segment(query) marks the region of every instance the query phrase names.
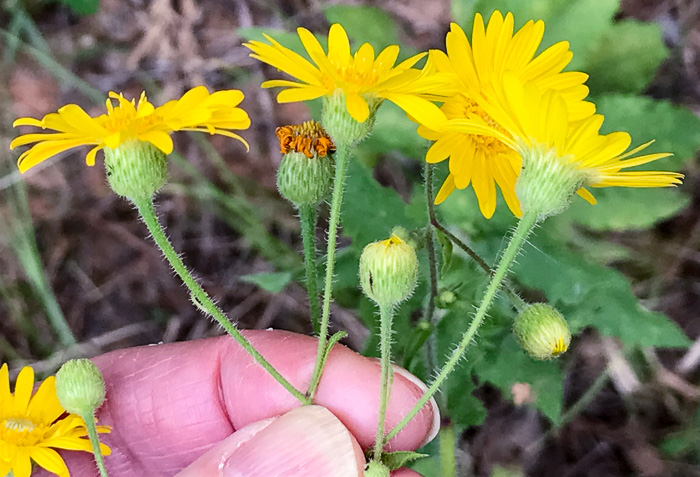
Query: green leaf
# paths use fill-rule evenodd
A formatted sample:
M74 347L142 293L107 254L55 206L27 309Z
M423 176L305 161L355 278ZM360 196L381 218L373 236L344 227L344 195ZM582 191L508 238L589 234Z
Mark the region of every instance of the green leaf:
M95 14L99 9L99 0L62 0L62 3L66 4L74 13L80 16L85 16Z
M372 177L370 169L362 165L356 160L351 160L348 169L345 196L347 202L344 205L341 218L344 234L350 236L353 240L353 246L361 249L366 245L374 241L387 238L394 226L399 225L409 230L422 226L425 221L418 221L414 215L408 213L407 205L394 189L387 187L383 187Z
M441 246L441 265L440 276L444 276L446 272L449 268L451 264L452 260L453 252L453 245L452 241L447 238L440 230L436 230L436 236Z
M603 35L599 39L598 43L587 58L586 65L582 68L590 75L587 83L593 94L605 92L641 93L654 77L661 62L668 54L661 35L660 26L656 24L646 24L630 20L625 20L614 25Z
M240 277L240 279L246 282L255 284L256 285L271 293L280 293L292 279L292 274L289 272L281 272L279 273L262 273L245 275Z
M416 133L417 125L409 119L402 110L392 103L385 101L377 112L376 122L371 135L364 141L357 146L357 157L361 157L365 163L373 163L380 157L398 150L402 155L422 161L428 148L428 142Z
M413 461L428 457L428 454L424 454L412 451L396 451L382 454L381 460L384 465L388 467L390 471L396 470L404 466Z
M349 37L357 42L355 48L359 47L359 43L368 43L374 47L376 52L390 45L398 44L398 34L396 26L390 15L382 9L371 6L345 5L334 5L322 7L329 23L340 23L346 31Z
M529 384L536 397L535 406L553 422L557 423L561 415L563 396L563 374L556 360L548 361L535 361L520 348L513 338L512 333L507 332L504 336L500 346L487 354L485 358L475 365L475 371L481 379L487 380L496 386L507 396L511 396L511 389L515 383L525 383Z

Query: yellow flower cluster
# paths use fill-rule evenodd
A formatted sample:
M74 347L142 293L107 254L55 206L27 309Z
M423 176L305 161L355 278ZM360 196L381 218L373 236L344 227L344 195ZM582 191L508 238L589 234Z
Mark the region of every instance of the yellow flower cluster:
M498 188L512 213L519 217L523 212L523 201L515 186L525 162L546 154L561 162L571 174L579 194L592 203L596 201L586 187L662 187L680 184L681 173L624 170L660 158L665 154L634 155L650 143L625 153L630 143L629 135L620 131L605 135L599 132L603 119L587 100L586 73L564 70L574 56L564 40L537 54L544 32L543 21L530 21L515 32L513 15L495 11L486 25L480 13L476 15L470 40L460 27L453 23L446 37L446 51L436 50L416 55L396 64L400 48L393 44L375 55L374 49L365 42L353 54L347 34L340 24L330 26L327 52L311 32L301 27L297 31L309 60L266 35L267 42L253 41L244 44L252 51L251 56L288 74L294 80L278 79L263 82L262 87L283 87L277 98L280 103L321 98L350 118L338 127L323 126L333 135L361 124L373 125L374 113L384 100L394 102L419 124L418 133L433 142L425 158L428 163L449 162L449 173L434 201L441 203L455 190L473 186L482 214L489 219L496 209ZM77 105L68 105L40 120L25 117L16 121L14 126L33 126L57 131L53 133L25 134L12 141L11 148L37 143L19 157L19 168L23 172L51 156L80 145L94 145L86 159L91 166L99 149L114 148L133 140L148 142L167 155L172 149L171 131L196 130L242 139L230 130L249 128L249 117L239 106L244 94L234 90L210 93L203 87L196 87L177 100L156 108L142 95L137 103L111 92L106 114L93 118ZM361 140L369 130L361 130L348 136L347 141ZM417 62L427 56L423 69L414 68Z

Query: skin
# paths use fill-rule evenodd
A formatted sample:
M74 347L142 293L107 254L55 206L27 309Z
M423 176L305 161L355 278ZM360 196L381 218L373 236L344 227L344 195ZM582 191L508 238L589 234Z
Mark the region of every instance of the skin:
M107 399L98 412L98 423L113 426L113 431L101 439L113 449L106 462L110 477L159 476L193 477L199 475L253 477L264 469L265 475L286 477L326 475L329 466L338 477L362 475L363 450L372 446L375 434L381 369L377 360L363 357L341 345L334 347L318 389L315 406L299 407L299 403L244 352L231 338L225 337L120 350L97 357L93 360L103 373L107 389ZM312 373L317 343L314 338L287 332L249 330L243 334L297 389L305 389ZM414 450L435 436L439 417L432 401L387 445L386 450ZM387 417L387 430L397 423L423 393L424 385L404 370L397 367ZM72 476L93 477L98 475L90 455L82 452L63 452ZM391 474L395 477L417 477L418 473L404 469ZM289 470L290 459L300 459L298 472Z

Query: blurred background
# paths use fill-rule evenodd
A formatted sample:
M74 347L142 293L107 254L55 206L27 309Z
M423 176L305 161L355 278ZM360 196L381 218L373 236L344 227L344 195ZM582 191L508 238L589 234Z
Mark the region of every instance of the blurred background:
M414 0L319 2L311 0L153 0L4 0L0 12L0 270L0 358L15 370L27 364L46 376L68 358L95 355L123 347L196 339L221 334L219 327L201 316L150 241L132 206L110 192L101 165L85 167L83 149L61 155L20 176L15 165L18 152L8 152L13 120L24 115L39 118L67 103L78 103L93 115L102 114L107 91L138 97L143 89L157 106L196 85L242 89L253 126L242 134L252 146L249 153L237 142L225 138L175 133L175 154L169 157L170 181L156 202L177 251L240 328L279 328L309 334L308 304L301 279L299 224L292 207L277 196L274 174L281 158L274 131L279 125L300 123L318 112L318 104L276 104L274 92L258 88L262 80L280 75L250 58L240 43L268 31L287 46L299 45L293 30L300 25L324 36L331 21L341 21L356 45L367 40L377 48L398 42L403 54L443 47L450 21L457 21L469 34L474 12L515 11L517 28L530 18L546 20L545 46L567 38L576 56L572 67L591 73L591 93L613 128L631 131L636 145L656 136L658 149L676 153L662 167L686 173L681 191L599 193L598 207L577 203L533 244L549 261L537 262L537 253L526 254L515 273L525 299L557 302L577 333L571 350L557 365L523 365L522 376L504 376L493 370L512 342L502 332L483 331L492 346L470 360L445 393L442 404L457 434L459 475L608 476L700 476L700 319L700 212L696 156L700 135L700 3L696 0L580 0L522 1ZM370 355L376 353L373 309L357 291L356 256L367 241L385 237L394 225L424 225L424 199L418 195L425 144L401 113L386 105L372 139L361 146L346 197L368 197L345 216L338 270L338 304L333 307L333 328L347 330L346 346ZM492 261L514 219L502 208L490 222L479 217L471 189L448 200L441 212L444 222L469 237L476 249ZM479 270L464 278L464 259L443 256L442 291L456 292L457 304L441 304L437 350L447 351L467 319L474 297L464 287L480 288ZM419 331L421 296L402 308L397 324L397 361L425 379L431 372L419 351L427 336ZM428 459L416 467L427 476L440 475ZM321 211L318 248L325 248L325 209ZM493 320L509 314L504 303Z

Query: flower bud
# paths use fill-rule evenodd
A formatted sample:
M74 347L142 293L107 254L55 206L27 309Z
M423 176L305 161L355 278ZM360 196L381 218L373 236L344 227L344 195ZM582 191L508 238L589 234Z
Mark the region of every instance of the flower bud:
M98 368L89 359L74 359L66 362L57 372L55 381L57 397L65 410L82 417L89 416L104 402L106 392L103 377Z
M314 121L308 121L300 125L279 127L275 132L279 141L281 151L284 155L277 174L277 184L281 195L298 207L310 205L315 206L328 195L332 187L334 172L334 164L330 156L335 150L335 145L320 124Z
M131 200L142 200L149 199L166 183L167 173L166 156L162 151L148 142L135 140L121 144L113 149L109 147L104 147L106 173L108 182L113 191L119 195Z
M360 141L367 137L371 131L375 122L376 112L384 99L367 95L362 97L367 101L369 108L369 116L364 122L360 122L354 119L347 110L346 100L346 96L341 89L337 89L333 95L327 95L323 98L322 121L323 126L337 143L349 145Z
M390 469L382 463L374 460L369 462L364 472L364 477L389 477L390 473Z
M528 354L535 359L540 360L550 359L566 352L571 340L571 334L565 319L556 309L547 304L538 303L529 306L516 317L513 330L517 341Z
M418 262L414 248L393 234L389 239L372 243L366 246L361 254L359 269L360 280L363 292L380 306L392 306L399 303L409 297L415 288L417 280Z

